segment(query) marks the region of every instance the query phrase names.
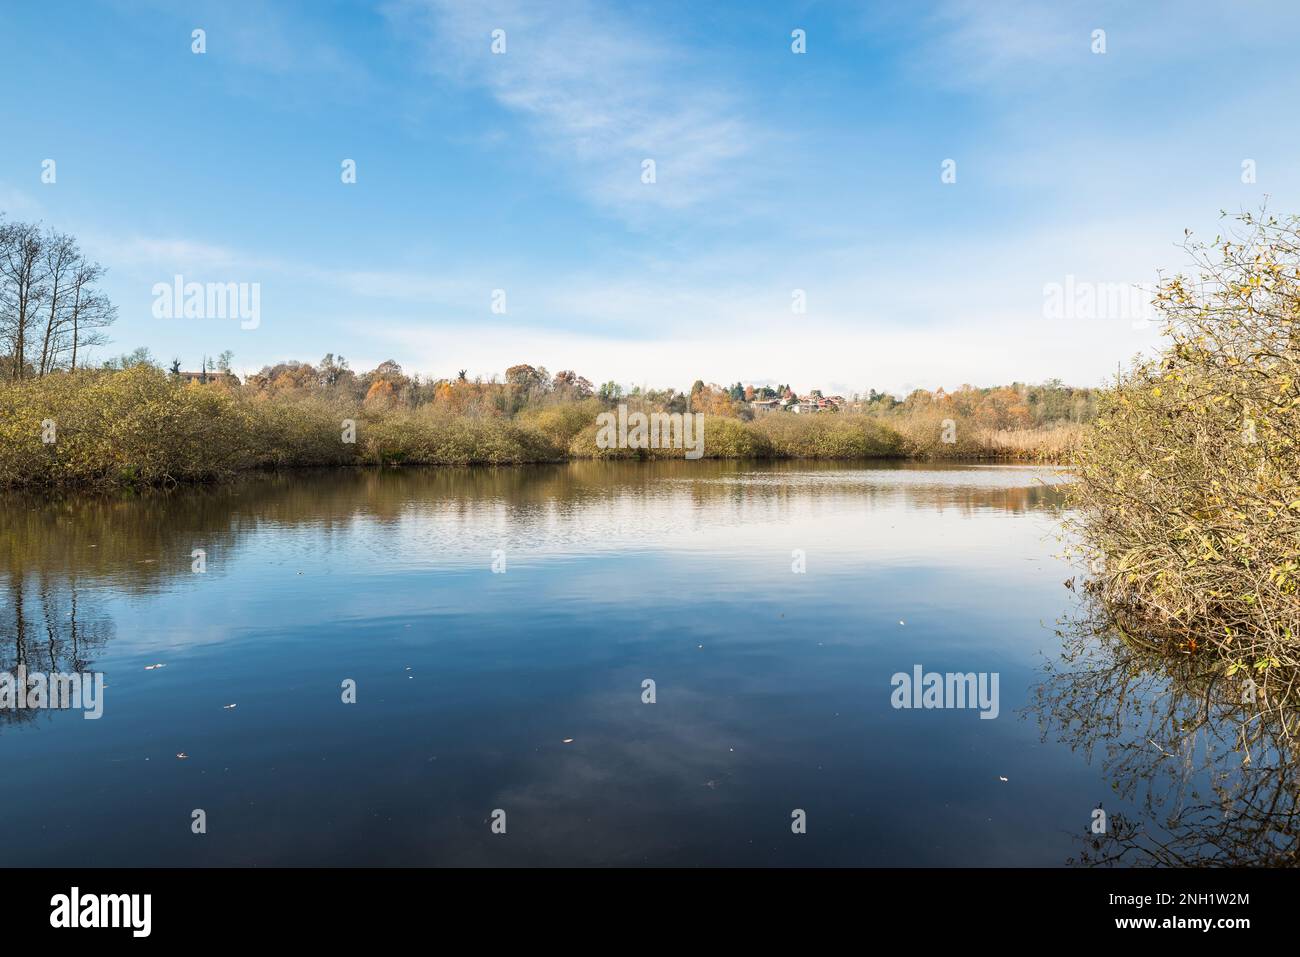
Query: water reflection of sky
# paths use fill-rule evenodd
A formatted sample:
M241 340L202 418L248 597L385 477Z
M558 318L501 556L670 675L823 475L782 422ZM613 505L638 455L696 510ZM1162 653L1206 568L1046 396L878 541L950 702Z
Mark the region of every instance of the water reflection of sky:
M0 848L3 863L238 864L256 863L1061 864L1107 788L1098 769L1017 717L1057 640L1050 626L1067 606L1050 471L1018 468L890 469L640 465L590 463L559 469L332 475L42 517L37 509L11 530L10 603L15 566L24 568L26 617L35 624L41 590L67 593L75 578L80 612L112 627L93 664L109 675L105 718L91 723L67 714L0 728L0 749L43 788L5 787L0 810L31 825ZM928 670L1001 673L1001 717L982 722L975 711L896 711L889 705L890 676L920 663ZM493 836L485 822L495 807L508 810L508 835ZM208 811L209 835L189 833L193 807ZM339 681L358 681L358 704L340 704ZM189 572L194 547L208 548L208 574ZM808 834L790 834L791 809L808 811ZM642 704L641 681L657 681L658 703ZM508 573L491 574L492 549L504 549ZM792 549L806 552L807 573L791 573Z

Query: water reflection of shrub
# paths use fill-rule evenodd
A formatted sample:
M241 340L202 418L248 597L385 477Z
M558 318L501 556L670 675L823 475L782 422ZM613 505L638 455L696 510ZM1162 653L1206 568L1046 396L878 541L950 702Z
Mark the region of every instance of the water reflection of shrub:
M1300 776L1291 736L1297 716L1295 709L1262 710L1244 699L1242 682L1230 679L1200 656L1173 655L1125 630L1093 600L1088 598L1080 615L1059 629L1064 649L1060 664L1051 665L1030 706L1046 738L1050 735L1099 761L1116 795L1139 806L1139 816L1109 812L1106 834L1094 834L1087 827L1079 840L1079 853L1069 863L1087 866L1134 865L1159 866L1293 866L1300 855Z

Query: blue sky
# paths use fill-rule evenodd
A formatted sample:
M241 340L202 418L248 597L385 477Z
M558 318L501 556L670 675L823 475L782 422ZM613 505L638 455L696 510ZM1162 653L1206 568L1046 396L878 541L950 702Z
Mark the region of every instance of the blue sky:
M1184 265L1183 228L1213 237L1221 208L1300 212L1300 128L1290 118L1300 94L1295 58L1300 9L1295 3L633 3L404 0L389 2L20 2L0 13L0 53L18 92L0 101L0 210L72 232L110 271L106 288L121 310L111 353L146 345L164 362L233 350L237 370L340 352L358 369L395 357L409 372L494 375L518 361L576 370L594 380L686 387L694 380L792 383L844 392L1059 379L1089 386L1156 339L1129 316L1045 318L1044 285L1066 281L1137 284ZM228 319L155 319L152 287L179 274L189 281L259 283L262 315L255 330ZM341 183L342 160L356 160L357 183ZM193 29L206 30L207 53L191 52ZM807 53L791 52L793 29L806 30ZM492 30L505 30L506 53L491 53ZM43 160L56 160L57 182L41 182ZM491 311L494 289L506 290L506 314ZM793 290L805 290L807 313L792 312ZM656 182L642 183L644 159L656 161ZM944 160L956 161L956 182L941 182ZM1106 53L1091 52L1096 29L1105 30ZM1254 160L1257 181L1242 182L1243 161Z

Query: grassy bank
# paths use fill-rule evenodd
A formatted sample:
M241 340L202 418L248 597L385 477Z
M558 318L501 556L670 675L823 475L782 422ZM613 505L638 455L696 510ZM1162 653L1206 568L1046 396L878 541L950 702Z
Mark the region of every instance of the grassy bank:
M338 395L248 389L235 383L183 384L154 367L141 365L121 370L86 370L0 384L0 487L96 488L212 481L247 470L348 465L494 465L553 462L576 458L683 456L684 450L601 449L597 443L597 416L612 404L594 396L502 411L480 405L458 408L448 403L417 406ZM1061 461L1078 441L1082 427L1008 431L981 429L952 412L932 411L888 418L861 413L761 414L750 419L707 413L703 453L706 458L809 459L921 458Z

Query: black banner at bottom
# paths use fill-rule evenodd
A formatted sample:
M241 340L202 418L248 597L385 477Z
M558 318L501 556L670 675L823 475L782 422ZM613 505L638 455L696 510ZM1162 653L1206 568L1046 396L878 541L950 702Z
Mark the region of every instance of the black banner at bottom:
M1195 935L1229 943L1236 935L1257 933L1286 918L1300 882L1290 871L950 870L443 870L439 869L69 870L36 869L0 871L5 940L74 938L80 944L152 940L236 944L278 939L335 944L353 939L371 944L407 939L421 929L461 927L498 938L521 934L534 942L561 933L567 942L588 936L609 942L608 932L658 935L678 928L700 938L724 932L729 939L810 927L854 933L920 934L926 943L944 940L1015 939L1030 933L1055 932L1071 939L1127 936L1184 940Z

